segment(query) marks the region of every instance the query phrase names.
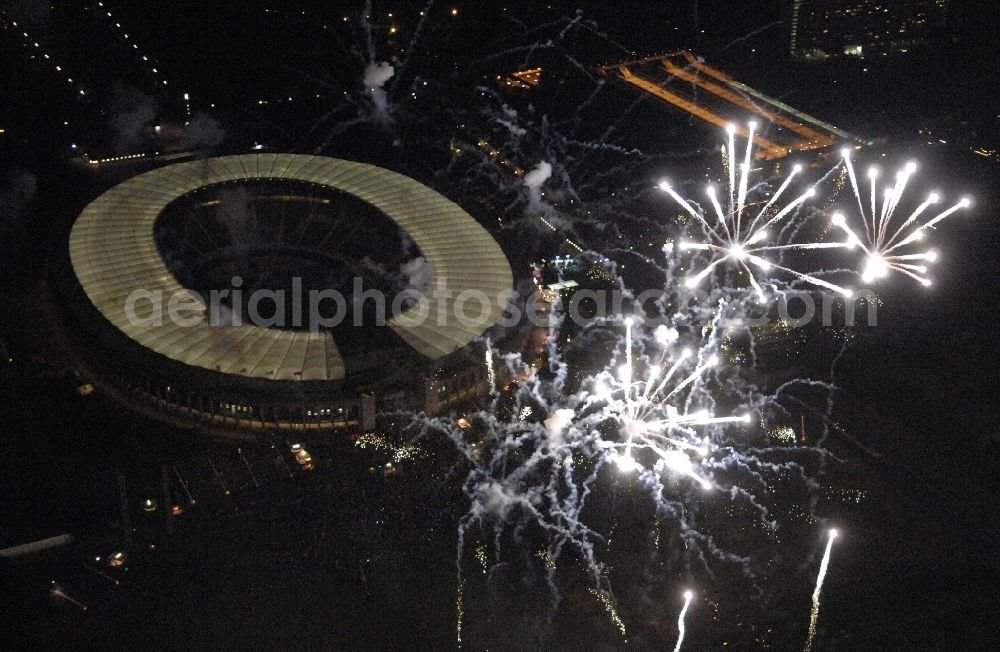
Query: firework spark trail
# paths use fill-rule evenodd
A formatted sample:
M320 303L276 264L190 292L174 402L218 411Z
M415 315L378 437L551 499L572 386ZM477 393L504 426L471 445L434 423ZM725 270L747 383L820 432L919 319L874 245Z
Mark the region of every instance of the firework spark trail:
M931 285L931 280L926 276L928 269L926 264L937 261L937 252L932 249L915 253L902 253L899 249L924 239L926 232L959 210L971 206L971 201L966 197L922 224L919 219L931 206L940 202L940 195L934 191L897 226L892 226L892 220L901 201L906 187L917 166L911 161L897 173L894 184L885 188L880 209L878 202L878 186L879 170L875 167L870 167L867 174L870 185L870 210L866 213L862 197L863 191L859 185L849 149L844 149L841 153L858 204L859 218L865 229L864 240L852 229L843 213L833 213L832 223L846 233L850 247L858 247L864 252L864 266L861 273L862 281L869 283L884 278L893 270L916 280L925 286Z
M543 41L539 40L527 45L510 47L490 54L472 61L470 65L474 66L504 56L520 52L526 53L519 67L524 68L528 67L535 52L540 49L553 49L558 48L560 43L564 42L568 34L575 27L586 29L610 42L607 36L595 30L584 18L582 10L578 10L573 18L562 16L552 21L525 30L517 36L522 38L548 28L559 26L561 29L555 37ZM588 67L583 65L570 55L562 53L570 63L592 82L598 81ZM504 12L503 17L509 20L514 20ZM522 25L519 21L514 21Z
M740 37L735 39L725 46L719 51L721 53L736 45L762 33L774 27L784 25L788 20L782 19L763 26Z
M766 244L770 237L769 228L789 219L804 203L815 195L815 183L790 202L782 206L778 201L802 168L797 164L771 197L765 203L757 215L745 223L744 214L748 207L749 179L756 122L750 122L747 143L742 163L737 165L735 147L735 124L726 127L728 137L725 160L728 176L729 204L724 211L713 185L708 185L707 194L714 212L714 218L711 223L696 203L684 198L665 180L660 182L659 187L674 199L704 230L708 240L704 242L679 241L678 251L701 251L709 254L711 261L699 271L688 277L685 283L690 288L695 287L726 262L735 265L745 273L759 301L765 302L766 296L754 273L754 268L759 272L781 271L810 284L835 291L846 296L852 296L851 290L779 264L764 257L770 254L794 250L839 249L851 247L851 242L799 242ZM777 206L781 207L770 213Z
M582 113L595 101L606 85L606 80L600 78L595 84L594 88L586 99L576 107L574 112L572 133L574 133L582 126Z
M462 644L462 631L464 615L464 582L460 580L457 585L456 600L456 638L457 646L460 648Z
M398 66L399 74L391 84L390 90L395 90L395 86L399 83L402 78L404 73L408 70L409 64L417 50L417 46L424 31L425 26L431 15L436 0L428 0L420 14L420 18L409 43L405 50L405 57Z
M485 364L487 372L487 378L490 390L490 394L493 395L496 391L496 378L492 347L490 339L486 337L485 344Z
M601 602L609 616L624 639L626 636L626 627L612 601L607 595L591 587L588 591Z
M678 638L673 652L680 652L685 635L685 616L693 597L693 592L689 590L684 593L685 601L678 618Z
M361 25L365 38L366 47L369 62L375 62L376 56L372 26L370 22L370 18L372 14L372 4L371 0L366 0L363 11L357 23Z
M793 242L798 240L800 231L812 223L809 218L825 215L833 199L829 196L821 204L814 207L815 211L801 220L789 220L781 227L775 239L779 241ZM834 177L832 194L835 195L839 190L838 184L843 182L837 179L838 174L846 176L846 172L838 166L834 166L825 174L813 183L813 187L821 187L832 177ZM837 273L845 271L850 274L851 270L824 270L815 274ZM829 231L830 227L822 225L824 235ZM829 248L844 248L842 244L838 243L836 247ZM783 253L779 253L779 260L783 259ZM850 250L850 244L846 248Z
M821 590L828 569L833 543L839 532L835 529L830 529L828 533L828 540L820 566L814 591L812 595L812 605L807 640L804 648L804 652L811 652L819 615Z

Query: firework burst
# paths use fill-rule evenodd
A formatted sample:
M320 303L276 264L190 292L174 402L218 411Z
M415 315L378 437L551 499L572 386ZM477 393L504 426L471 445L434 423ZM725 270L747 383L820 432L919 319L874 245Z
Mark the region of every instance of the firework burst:
M677 431L689 433L691 427L708 425L751 421L750 415L716 417L708 411L683 412L672 404L681 392L702 377L705 372L718 364L717 356L712 354L697 362L692 370L685 376L679 371L693 356L691 349L682 349L671 364L667 359L678 336L676 330L661 325L654 333L656 341L663 347L659 360L650 365L644 380L637 380L632 350L632 336L633 320L626 317L625 362L619 370L619 381L614 388L601 384L596 396L607 401L607 408L620 425L624 440L623 451L616 452L612 458L622 471L631 471L640 467L632 455L635 447L647 448L656 454L660 466L669 471L690 477L709 490L712 486L711 482L696 472L690 453L704 457L710 453L707 443L674 436Z
M783 199L794 178L802 172L802 165L795 165L774 193L766 200L755 202L747 201L752 189L749 183L756 122L750 122L746 147L742 162L737 167L735 138L736 130L734 125L727 126L728 144L724 151L727 158L728 189L725 208L714 185L709 185L705 190L715 215L709 218L697 202L684 198L665 179L658 186L666 192L703 228L707 241L701 242L682 240L678 245L678 251L701 251L710 254L710 262L685 280L687 287L694 288L725 263L733 264L745 273L759 300L766 301L766 295L756 275L783 272L803 281L851 297L851 290L779 264L773 260L773 255L794 250L845 248L850 247L850 242L792 242L781 244L772 239L771 229L793 217L799 208L817 193L812 185L785 205Z
M851 150L845 149L841 154L852 185L865 235L863 240L852 227L843 213L834 213L832 223L847 234L849 247L860 248L864 253L864 266L860 276L866 284L886 277L893 271L909 276L925 286L931 285L927 264L937 261L937 252L931 249L913 253L911 245L923 243L927 231L959 210L972 204L967 197L924 222L919 220L930 208L941 201L940 194L933 192L904 219L893 221L909 181L917 169L916 163L911 161L902 169L897 172L894 183L885 187L880 205L878 189L879 169L873 166L867 171L870 187L867 210L851 158Z

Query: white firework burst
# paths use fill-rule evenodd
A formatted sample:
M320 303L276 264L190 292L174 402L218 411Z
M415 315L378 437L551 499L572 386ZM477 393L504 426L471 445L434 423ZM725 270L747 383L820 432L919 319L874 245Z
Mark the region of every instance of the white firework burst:
M698 204L679 195L667 180L661 181L659 187L666 192L692 217L703 226L708 240L703 242L682 241L677 245L680 251L702 251L711 254L711 261L705 266L684 281L688 287L695 287L720 266L728 262L737 266L747 274L751 285L761 302L767 298L755 274L782 272L814 285L835 291L846 296L851 296L851 290L816 277L781 265L768 257L775 253L791 250L846 248L851 243L841 242L810 242L777 244L770 241L772 229L794 214L796 210L816 194L815 187L810 187L786 204L781 204L782 198L794 179L802 170L802 165L794 165L790 173L758 210L748 202L749 182L754 136L757 124L750 121L744 158L737 171L735 145L735 125L727 125L728 143L726 150L728 161L728 199L724 209L714 185L709 185L706 191L714 212L714 218L708 218Z
M706 410L687 412L679 409L672 403L683 390L699 379L706 371L719 363L717 356L711 355L696 363L693 370L683 376L680 371L694 355L690 349L682 349L671 363L667 361L671 346L677 339L677 331L660 325L654 333L657 342L663 347L659 360L650 366L643 380L637 378L632 351L632 318L626 318L625 362L619 370L617 382L612 385L605 384L598 389L597 398L607 402L606 411L619 423L624 441L617 444L612 458L623 472L635 470L640 466L633 455L634 448L645 448L657 454L658 462L665 470L690 477L707 489L712 487L711 482L697 472L691 457L692 453L703 457L711 453L708 441L695 441L674 436L678 432L696 426L751 421L750 415L717 417Z
M931 285L927 264L937 261L937 252L932 249L914 252L913 247L924 242L926 232L959 210L972 204L967 197L924 222L920 221L921 216L942 200L937 192L931 192L905 219L893 221L907 185L917 168L916 163L911 161L902 169L897 172L894 183L886 186L879 205L878 187L879 169L873 166L869 168L867 175L870 185L869 200L867 210L851 158L851 150L844 149L842 155L856 199L860 220L864 226L865 239L861 238L843 213L834 213L832 223L846 232L850 247L860 247L864 253L864 265L860 276L866 284L886 277L892 271L904 274L927 286Z

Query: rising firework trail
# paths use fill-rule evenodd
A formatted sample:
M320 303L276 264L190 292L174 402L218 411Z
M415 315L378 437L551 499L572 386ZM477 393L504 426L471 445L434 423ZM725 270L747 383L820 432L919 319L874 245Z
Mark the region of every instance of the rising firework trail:
M828 569L833 543L839 532L835 529L830 529L828 533L828 540L818 573L816 585L812 597L812 605L807 640L804 649L805 652L811 652L817 624L820 606L820 596L824 580Z
M715 214L710 219L697 202L683 198L666 179L660 182L659 187L668 194L702 227L706 240L699 242L683 240L678 243L678 251L700 251L709 253L710 262L686 280L684 284L693 289L726 262L735 266L747 275L750 284L761 303L767 299L755 273L783 272L803 281L851 297L851 290L773 262L773 255L786 251L799 250L846 248L850 246L850 242L792 242L782 244L772 241L771 229L791 219L802 205L816 194L814 187L808 188L786 204L782 204L782 198L794 179L803 169L800 165L793 166L791 171L771 197L766 200L758 212L755 204L748 203L749 183L754 136L757 124L750 121L748 139L742 162L737 166L735 146L735 125L727 125L728 143L726 149L728 176L728 199L724 208L714 185L709 185L705 191Z
M859 184L851 158L851 149L843 149L842 156L857 202L858 213L865 230L864 240L851 227L843 213L834 213L832 223L847 233L849 246L861 248L865 256L861 278L866 284L884 278L893 270L916 280L926 287L932 284L927 275L927 264L937 261L937 252L932 249L916 252L907 248L924 240L926 232L957 211L970 205L971 201L967 198L942 211L926 222L920 222L920 217L932 206L941 202L940 194L933 192L902 221L893 221L907 185L917 166L912 161L896 174L894 183L885 187L880 204L878 189L879 169L873 166L867 172L871 191L864 194Z
M693 592L689 590L684 593L685 601L678 618L678 638L673 652L680 652L685 634L685 616L693 597Z
M496 378L491 341L488 337L485 342L485 365L487 373L487 379L491 395L496 392Z

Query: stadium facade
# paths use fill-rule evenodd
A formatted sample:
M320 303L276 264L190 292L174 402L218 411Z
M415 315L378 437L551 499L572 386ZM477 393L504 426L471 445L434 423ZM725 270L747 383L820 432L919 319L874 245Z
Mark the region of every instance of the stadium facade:
M176 163L133 177L103 193L83 210L69 234L71 268L94 314L90 319L119 387L161 410L208 424L252 432L288 429L371 429L377 412L396 409L438 410L481 392L484 373L472 360L469 345L500 319L513 283L511 267L495 239L464 210L435 191L406 176L371 165L317 156L259 153ZM347 272L377 265L368 257L390 246L390 228L398 228L410 251L417 250L426 278L417 297L376 325L368 318L343 328L278 327L230 319L219 322L204 294L181 282L179 276L202 277L208 259L217 278L219 269L258 279L257 287L294 272L299 260L346 265ZM206 237L180 249L196 252L197 261L185 259L166 245L161 233L172 228L177 204L194 206L188 212L214 210L232 190L246 194L255 219L241 225L254 236L237 242L218 235L221 221L204 212L191 213L186 229L202 229ZM382 220L381 231L363 229Z

